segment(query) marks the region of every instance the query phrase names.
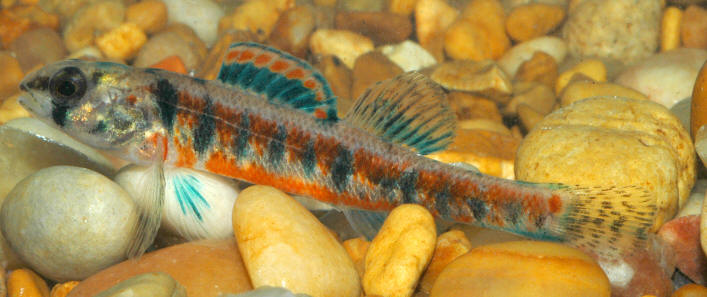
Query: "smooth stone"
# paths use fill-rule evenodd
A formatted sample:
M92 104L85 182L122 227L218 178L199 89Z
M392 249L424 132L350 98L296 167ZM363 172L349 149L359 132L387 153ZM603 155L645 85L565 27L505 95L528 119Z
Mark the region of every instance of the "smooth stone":
M133 65L137 67L148 67L157 63L171 56L179 56L188 70L200 69L207 54L207 49L205 45L191 28L181 24L177 24L169 26L165 29L151 37L140 49L134 61Z
M413 29L413 25L408 17L394 13L386 12L347 12L338 12L335 18L335 27L340 30L348 30L369 37L376 44L385 44L398 43L406 40L411 34Z
M576 101L592 97L603 96L615 96L629 98L639 100L648 100L648 98L643 94L633 89L616 84L604 82L593 82L577 81L567 85L562 92L560 98L560 106L566 106Z
M26 32L15 40L8 48L14 52L17 59L22 67L23 71L28 72L37 68L60 60L66 58L67 52L61 38L56 31L49 28L44 27Z
M661 22L660 45L660 51L662 52L675 49L681 47L681 38L680 33L682 25L683 12L678 7L670 6L663 10L663 14Z
M130 195L118 185L99 173L83 168L67 166L55 166L40 170L19 182L7 196L0 212L0 227L9 245L22 260L43 276L56 281L76 280L85 278L125 258L129 246L135 235L134 230L137 223L137 209Z
M700 69L707 59L707 50L683 48L657 54L647 58L633 66L628 67L621 72L615 80L615 82L621 85L632 88L646 95L651 100L659 103L669 108L683 98L689 97L692 93L695 82Z
M211 0L162 0L167 7L168 19L170 23L182 23L192 28L203 42L210 46L216 41L218 34L218 22L224 15L222 8Z
M680 31L681 29L680 35L684 47L707 49L707 38L704 33L707 32L707 10L695 5L690 5L684 12L681 20Z
M71 291L68 297L87 297L92 296L111 287L128 278L144 273L161 271L170 275L186 289L187 296L194 297L215 297L225 293L238 293L248 291L252 289L247 273L240 256L236 242L233 238L221 240L202 240L175 245L147 253L138 259L130 259L110 267L85 279Z
M607 82L607 67L600 59L586 59L576 64L559 75L555 84L555 93L559 95L568 84L575 79L575 75L579 74L588 78L595 82Z
M419 279L432 258L437 235L434 219L427 209L419 205L413 204L404 204L398 206L389 213L378 233L372 241L367 251L365 259L365 269L362 281L364 290L367 295L375 295L397 297L410 297L417 286Z
M239 30L248 31L256 35L258 41L266 40L271 33L275 25L283 12L288 9L294 7L294 0L254 0L240 3L233 11L232 13L224 17L219 20L218 29L219 34L233 30Z
M314 18L314 10L308 6L297 6L297 7L287 10L282 14L275 25L273 30L268 38L270 44L279 49L301 58L306 58L309 42L309 38L314 29L317 24Z
M162 1L154 0L148 0L132 4L127 7L125 17L126 22L134 23L146 33L151 34L156 33L166 25L167 21L167 7Z
M558 5L552 5L540 3L533 3L515 7L508 15L505 23L506 29L510 37L516 41L525 41L545 35L559 26L566 16L565 7Z
M656 215L652 230L656 229L676 214L678 209L687 201L696 176L694 147L688 134L678 119L663 106L651 101L616 97L594 97L573 103L548 115L526 136L518 149L515 161L516 177L520 180L535 182L556 182L568 184L607 186L642 186L653 195L656 205ZM560 153L572 150L572 154ZM647 166L654 170L644 170Z
M538 82L547 86L553 91L558 77L558 67L557 63L553 57L541 51L536 51L533 55L531 59L524 62L520 65L515 75L515 80L522 82Z
M358 275L352 261L344 249L331 232L323 225L304 207L286 194L272 187L255 185L243 190L234 204L233 215L233 223L235 236L238 242L240 251L254 287L267 285L284 287L295 293L304 293L316 297L343 296L358 297L361 291Z
M8 97L20 91L18 86L24 76L24 72L18 60L9 52L4 52L0 52L0 66L4 70L0 74L0 101L7 100Z
M174 233L190 241L202 239L221 239L233 236L233 231L231 222L233 205L238 195L240 185L234 180L218 175L186 168L164 168L165 182L165 199L163 208L162 227L166 231ZM128 165L120 170L113 179L134 197L140 197L140 193L148 190L142 181L154 170L148 166Z
M472 0L465 5L460 17L455 20L446 31L444 37L444 49L448 56L455 60L471 60L478 61L487 59L491 59L495 60L499 58L507 51L511 44L510 40L506 33L505 24L505 14L499 0Z
M352 104L351 87L352 89L352 78L353 74L351 69L350 69L337 57L333 55L325 55L315 65L329 83L333 92L337 97L337 111L340 115L341 118Z
M97 47L107 58L122 61L132 59L147 40L147 36L144 31L135 24L131 23L125 23L97 37L95 43Z
M415 71L438 64L437 63L436 59L426 50L418 44L409 40L393 45L387 45L380 48L381 53L382 53L402 69L404 72Z
M472 296L481 291L486 297L503 296L551 297L558 296L611 296L611 291L609 282L600 266L588 256L579 250L555 243L528 241L514 241L477 247L449 264L440 274L430 292L430 297Z
M690 100L690 131L693 138L697 141L697 135L701 127L707 124L707 62L700 69L695 81ZM704 164L707 160L702 159ZM700 157L703 157L701 153Z
M707 280L707 258L702 249L700 241L700 215L696 214L675 218L665 223L659 230L658 235L662 242L671 248L671 255L678 269L693 281L699 284L704 284Z
M403 70L379 51L373 51L362 55L357 58L353 68L352 79L353 79L351 93L352 98L357 98L366 91L369 87L378 82L392 78L403 73Z
M350 31L342 30L319 29L314 32L310 39L310 49L313 54L329 55L336 55L348 68L353 68L356 60L359 56L371 51L374 49L373 41L367 37Z
M117 27L123 22L125 10L123 3L119 1L99 1L85 6L76 13L71 18L63 27L63 37L66 48L71 52L90 46L94 43L95 37L98 33L110 30Z
M444 0L418 0L414 12L416 30L415 31L417 39L421 46L428 50L439 62L444 60L443 44L444 34L446 30L454 21L460 13L459 10L451 6Z
M450 92L447 98L453 110L455 111L458 121L470 119L486 119L501 123L502 123L502 116L496 103L489 99L464 92Z
M429 293L438 277L445 267L459 257L465 254L471 250L472 246L463 231L457 230L450 230L438 236L433 256L420 281L419 288L422 292Z
M25 268L13 270L7 277L7 289L2 291L4 297L6 293L8 297L48 297L50 292L46 282L38 275L34 272Z
M339 0L337 6L337 10L342 11L354 11L373 12L382 11L386 4L385 1L375 0Z
M365 270L365 259L366 253L369 247L370 247L370 243L365 237L361 236L347 240L342 243L343 246L354 263L355 267L360 278L364 278L363 277Z
M707 296L707 287L695 284L687 284L681 287L672 294L671 297L700 297Z
M447 62L439 65L430 76L431 79L447 89L461 91L486 93L491 94L490 98L499 100L503 103L507 103L504 96L493 96L496 95L510 95L512 92L512 85L510 80L506 73L492 60L476 61L467 60L465 61L459 61Z
M652 54L657 49L662 8L660 0L644 0L640 1L628 0L585 0L569 10L569 14L563 28L562 34L568 45L569 51L575 57L593 57L610 58L630 62L639 60Z
M510 102L503 108L503 113L509 115L513 115L518 113L518 105L525 104L538 112L543 116L551 112L556 103L556 98L552 89L545 85L537 82L519 82L514 85L514 94Z
M565 41L557 37L545 36L520 43L511 48L498 60L498 64L510 77L514 77L521 64L532 58L536 51L541 51L553 57L558 65L564 60L567 54L567 46Z
M262 286L252 291L239 294L226 294L219 297L311 297L306 294L294 294L290 291L284 288L267 286Z
M125 296L142 297L186 297L186 293L183 287L170 276L163 272L152 272L150 273L140 274L124 281L94 296L97 297L121 297Z

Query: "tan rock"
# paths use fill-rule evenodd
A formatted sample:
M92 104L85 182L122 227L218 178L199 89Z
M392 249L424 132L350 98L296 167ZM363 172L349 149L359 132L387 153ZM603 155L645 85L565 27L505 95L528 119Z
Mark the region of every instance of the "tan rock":
M97 46L103 53L108 58L123 60L127 60L135 56L138 50L144 45L147 40L147 36L136 24L130 23L125 23L120 26L98 37L95 42Z
M522 125L525 129L525 131L531 131L536 125L538 123L543 119L544 116L545 115L533 108L527 104L520 104L517 108L518 117Z
M0 101L3 101L10 96L20 91L18 86L20 82L24 76L24 73L17 59L13 57L10 53L6 52L0 52L0 66L3 70L0 74Z
M691 5L683 12L682 23L680 27L681 32L680 33L684 47L707 49L707 38L704 33L707 32L707 10L695 5Z
M97 297L119 297L124 296L147 297L186 297L185 289L169 275L163 272L151 272L138 275L125 280L106 290L94 296Z
M692 297L707 296L707 288L703 286L695 284L686 284L681 287L672 294L671 297Z
M3 124L13 119L25 117L31 117L30 113L20 105L18 101L19 97L19 93L2 102L0 106L0 124Z
M444 33L446 30L458 16L460 12L456 9L447 4L446 0L418 0L415 9L415 22L417 39L421 45L434 55L437 51L431 49L439 45L439 49L443 49ZM444 61L437 55L435 55L438 61ZM437 42L441 40L443 42Z
M430 293L429 297L472 296L478 292L484 292L484 296L530 296L534 297L577 296L610 296L611 291L608 280L599 265L579 250L555 243L528 241L517 241L477 247L467 254L460 257L446 267L439 276Z
M565 8L559 5L552 5L540 3L533 3L516 7L510 12L506 19L505 25L509 36L514 40L520 42L543 36L557 28L561 23L565 16Z
M567 47L566 42L559 38L548 36L544 36L524 42L516 45L506 52L502 58L498 62L499 66L511 77L515 76L520 65L529 60L539 51L543 52L553 57L556 63L559 64L564 60L567 54Z
M148 253L136 260L130 259L106 269L84 280L69 293L69 297L84 297L92 296L111 287L128 278L144 273L161 271L170 275L185 288L188 296L193 297L215 297L225 293L236 293L248 291L252 289L247 273L240 256L236 242L232 238L223 240L205 240L185 243L165 248Z
M662 106L650 101L611 97L597 97L576 102L545 117L524 139L516 156L516 175L518 179L536 182L556 182L570 184L606 186L638 186L646 189L657 203L657 215L654 224L655 229L675 214L678 208L686 202L695 179L694 150L689 135L675 116Z
M403 72L403 70L381 53L377 51L373 51L362 55L357 58L353 68L352 98L358 98L368 87L377 82L392 78Z
M274 188L265 186L251 186L241 192L235 203L233 217L234 233L239 244L239 248L254 287L259 287L265 285L283 287L297 293L303 293L316 297L338 296L359 297L361 291L357 272L346 251L328 229L317 220L306 208L284 193Z
M456 20L448 29L445 34L445 51L451 58L459 60L464 60L468 59L477 61L487 59L497 59L501 57L510 46L510 41L506 34L504 25L505 19L503 8L498 0L474 0L469 2L462 12L461 17Z
M7 278L7 296L12 297L49 297L49 289L45 281L38 275L31 270L22 268L12 271Z
M335 20L336 28L342 30L348 30L368 37L376 44L385 44L401 42L405 40L411 35L413 27L409 18L405 16L389 12L356 12L358 11L348 12L345 11L337 13Z
M641 100L649 100L644 94L630 88L611 83L588 82L586 81L575 81L567 85L562 92L560 99L560 106L564 107L576 101L592 97L603 96L615 96Z
M309 45L309 38L315 27L315 23L314 14L311 8L307 6L298 6L287 10L282 14L274 26L273 30L268 38L269 43L273 46L277 48L301 58L305 58Z
M487 119L467 119L469 120L457 121L457 129L474 130L479 130L490 131L504 135L511 136L511 131L505 126L501 122L494 121Z
M607 79L607 71L606 67L602 61L597 59L587 59L577 64L571 68L563 72L558 76L557 81L555 87L555 92L559 95L575 74L580 73L585 75L593 80L597 82L605 82Z
M683 13L679 8L672 6L664 9L661 23L660 46L660 51L662 52L674 49L680 47L681 42L680 37L680 33L682 21L682 17Z
M14 41L18 37L27 31L41 27L48 27L55 30L59 28L59 18L57 15L44 12L39 6L35 5L26 6L16 6L3 9L0 10L0 44L4 47L6 47Z
M461 61L449 62L439 65L431 75L431 79L448 89L453 90L488 93L495 95L507 95L512 93L512 84L504 71L499 68L497 64L490 60L478 61ZM493 96L492 99L501 98Z
M127 7L125 14L125 21L135 24L146 33L151 34L157 32L165 26L167 22L167 7L162 1L154 0L148 0L135 3Z
M483 173L508 179L514 179L514 162L516 151L521 140L512 136L507 135L485 130L472 130L460 129L456 131L456 135L453 143L445 150L426 155L428 157L446 163L465 163L473 165Z
M425 49L418 44L410 40L406 40L401 43L393 45L387 45L380 48L381 53L382 53L406 72L411 71L417 71L437 64L437 60Z
M351 95L352 79L352 70L345 65L336 56L328 55L321 58L316 65L316 66L323 75L331 87L333 92L337 97L337 111L342 117L352 104L353 99Z
M690 128L692 137L696 140L697 133L702 126L707 124L707 62L700 69L693 88L691 99L691 105ZM703 159L704 164L706 160Z
M364 273L365 269L365 257L370 244L364 237L359 237L347 240L342 243L343 246L354 263L356 269L360 278L363 278Z
M46 27L40 28L28 31L16 38L8 48L11 50L18 61L24 72L28 73L40 67L66 58L67 52L64 46L61 36L53 29Z
M157 63L171 56L178 56L183 62L188 71L194 70L201 67L207 52L206 45L199 38L191 28L182 24L171 24L166 28L153 36L143 45L134 60L133 65L137 67L148 67Z
M249 31L257 36L259 41L265 40L270 34L280 16L285 10L294 6L294 1L288 0L276 1L260 0L246 2L237 7L231 14L224 17L219 21L218 30L220 34L231 30L240 30Z
M448 96L448 100L453 110L455 110L458 121L469 119L475 119L479 118L484 119L488 119L500 123L502 122L502 117L499 111L497 104L493 101L486 98L473 95L468 93L460 92L451 92Z
M424 274L420 283L419 288L422 292L429 293L437 278L447 265L459 257L471 250L471 244L462 231L456 230L451 230L438 236L434 253L429 265Z
M397 207L390 213L368 249L365 261L365 270L362 282L364 290L367 295L377 295L395 297L411 297L421 275L431 259L435 247L436 229L433 216L423 207L415 204L405 204Z
M100 1L85 7L76 13L66 25L63 32L65 46L66 46L70 53L93 44L95 36L98 36L119 26L123 23L125 11L125 7L121 2L109 1Z
M514 93L512 99L504 108L503 113L509 115L513 115L517 113L518 106L524 104L538 112L543 116L551 112L556 102L556 98L554 92L550 88L543 84L535 82L519 82L514 85Z
M541 51L536 51L531 59L526 61L521 64L515 76L515 79L521 82L538 82L543 84L553 90L558 76L558 65L553 57Z
M50 292L50 297L66 297L72 289L78 285L80 283L77 281L67 281L69 282L59 283L53 286Z
M388 4L388 9L390 12L402 15L409 16L413 11L415 7L418 0L390 0Z
M368 38L362 35L353 32L342 30L319 29L314 32L310 39L310 49L313 54L327 55L331 54L337 56L344 64L350 68L354 68L354 63L357 57L374 49L373 42Z

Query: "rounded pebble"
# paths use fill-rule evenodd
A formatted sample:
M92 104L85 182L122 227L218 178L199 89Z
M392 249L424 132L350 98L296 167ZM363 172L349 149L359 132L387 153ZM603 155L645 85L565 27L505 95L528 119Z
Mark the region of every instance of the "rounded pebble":
M146 35L136 24L130 23L125 23L115 28L96 38L95 42L97 46L106 57L119 60L127 60L133 58L137 52L145 43L147 39Z
M310 48L313 54L329 55L328 54L337 56L346 66L353 69L355 60L361 55L374 49L373 43L368 37L349 31L341 30L319 29L313 33L310 39Z
M58 281L82 279L123 259L130 243L135 235L134 230L137 219L137 208L128 193L106 177L87 169L67 166L56 166L43 169L21 181L8 195L2 205L0 225L8 243L21 259L45 277Z
M681 21L680 32L680 36L684 46L690 48L696 48L707 49L707 38L704 33L707 28L707 10L695 5L690 5L684 12Z
M125 21L131 23L135 24L146 33L151 34L157 32L165 26L167 22L167 8L164 2L156 0L148 0L132 4L133 5L128 6L125 15Z
M607 79L607 71L606 67L602 61L597 59L587 59L575 65L571 68L561 73L558 77L555 86L555 91L558 96L576 74L581 74L591 79L596 82L605 82Z
M435 65L437 62L435 58L426 50L418 44L410 40L406 40L401 43L393 45L389 45L381 47L380 51L387 57L406 72L418 70Z
M693 139L697 140L697 133L703 125L707 125L707 61L700 70L694 85L691 98L690 117L690 129ZM707 160L703 159L703 163Z
M707 288L703 286L696 284L687 284L681 287L672 294L671 297L700 297L707 296Z
M3 70L0 74L0 101L4 101L9 96L20 91L18 86L20 82L24 76L24 73L18 60L14 57L8 52L0 52L0 66Z
M365 263L365 270L362 282L364 290L367 295L375 295L397 297L411 297L424 270L429 263L435 247L436 235L436 228L433 216L422 206L413 204L405 204L397 207L389 214L378 233L371 243L366 254Z
M174 23L182 23L192 28L202 41L208 45L212 45L216 41L218 33L218 23L224 14L223 10L217 4L210 0L162 0L167 8L169 22Z
M403 42L412 32L413 26L409 18L405 16L388 12L340 12L336 14L335 23L336 28L342 30L348 30L368 37L376 44L385 44Z
M197 69L200 67L207 53L206 46L195 34L190 28L183 25L173 25L153 36L142 46L135 59L133 65L137 67L148 67L161 61L170 56L179 56L188 70Z
M447 29L444 39L444 48L447 55L453 59L460 60L473 60L478 61L486 59L499 59L506 51L510 46L510 40L506 35L504 23L504 12L499 0L473 0L467 4L459 18Z
M431 297L474 296L481 291L486 297L505 296L551 297L570 296L611 296L609 281L599 265L581 251L556 243L529 241L514 241L477 247L448 265L438 277L429 295Z
M46 282L39 276L31 270L22 268L12 271L9 275L7 281L7 297L48 297L50 292Z
M429 293L438 277L447 265L459 257L467 253L472 247L464 232L457 230L451 230L438 236L433 256L420 282L419 289L424 292Z
M53 286L50 292L50 297L66 297L69 293L74 288L79 284L79 281L67 281L69 282L59 283Z
M23 70L27 72L31 71L39 67L64 59L67 53L61 38L57 32L49 28L44 27L26 32L17 38L9 47L14 53Z
M224 17L219 21L218 28L219 32L226 32L232 30L239 30L248 31L256 35L259 40L265 40L270 34L284 10L293 6L294 1L285 1L293 5L286 4L282 7L279 7L266 0L256 0L243 3L234 10L231 14Z
M566 86L562 92L560 99L560 106L564 107L574 102L587 98L601 96L615 96L629 98L639 100L648 100L647 96L635 90L619 85L611 83L588 82L582 81L576 81L578 82L573 82Z
M646 95L651 100L661 104L669 108L676 103L692 94L694 84L700 69L707 59L707 50L697 49L680 48L678 49L654 55L639 62L632 66L626 68L615 78L615 83L632 88Z
M557 63L553 57L541 51L536 51L533 55L531 59L522 63L516 72L515 79L521 82L538 82L544 84L552 90L554 90L558 75L558 67Z
M517 44L506 52L498 61L498 65L511 77L515 76L517 71L521 64L528 60L530 60L537 51L541 51L553 57L557 64L561 63L565 58L567 54L567 45L561 38L546 36L545 37L541 37Z
M646 57L655 51L658 45L659 28L662 8L659 0L644 0L640 1L628 0L585 0L570 10L562 32L572 55L578 57L607 57L622 61L632 62Z
M301 58L306 58L307 51L309 46L309 37L315 28L316 24L314 17L314 12L312 8L307 6L299 6L294 8L289 9L282 14L275 25L273 30L268 38L268 42L277 48Z
M660 46L660 51L663 52L674 49L680 47L681 40L680 39L680 33L683 13L679 8L675 7L669 7L664 10L662 19L661 23Z
M552 5L540 3L533 3L515 7L507 16L505 24L508 34L513 40L522 42L545 35L559 26L565 17L565 8L558 5Z
M444 59L443 47L444 45L443 40L445 31L454 21L460 13L460 11L451 6L444 0L418 0L415 9L415 22L417 39L422 47L428 50L439 62Z
M123 22L125 10L125 6L121 2L115 1L99 1L83 8L72 17L64 27L63 32L64 43L70 53L93 44L95 36L108 31L119 26Z
M477 92L489 92L497 94L512 94L512 85L506 73L494 62L490 60L486 60L478 62L468 60L466 61L447 62L439 65L429 77L442 86L448 89L453 90ZM495 99L500 97L492 97Z
M94 296L97 297L121 297L125 296L142 297L185 297L187 296L184 288L170 276L163 272L152 272L138 275L121 282L114 286Z
M357 98L367 90L372 85L377 82L390 79L402 73L404 71L379 51L373 51L362 55L357 58L354 65L352 75L353 80L351 94L352 98Z
M286 194L272 187L255 185L243 190L236 201L233 211L233 227L240 251L254 287L267 285L284 287L296 293L304 293L316 297L340 296L359 297L361 291L357 272L352 261L342 246L328 229L323 225L306 209Z
M122 281L143 273L161 271L167 273L186 289L187 296L194 297L211 297L226 293L238 293L253 290L234 238L219 240L205 240L189 242L168 247L147 253L138 259L129 259L95 274L84 280L70 292L69 297L90 297L115 285Z

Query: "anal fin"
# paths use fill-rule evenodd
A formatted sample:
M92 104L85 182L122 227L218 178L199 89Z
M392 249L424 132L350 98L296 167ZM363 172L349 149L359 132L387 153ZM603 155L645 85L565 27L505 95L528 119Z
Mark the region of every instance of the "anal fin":
M416 72L409 72L388 80L377 83L365 91L354 104L344 118L350 123L390 142L402 145L413 149L420 154L426 154L445 149L453 140L456 120L455 115L446 99L446 95L440 86L425 76Z

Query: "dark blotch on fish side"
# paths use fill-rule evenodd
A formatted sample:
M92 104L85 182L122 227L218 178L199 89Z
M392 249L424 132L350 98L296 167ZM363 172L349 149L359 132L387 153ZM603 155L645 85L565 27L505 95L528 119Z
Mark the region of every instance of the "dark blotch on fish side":
M306 175L310 176L314 173L314 169L316 164L316 155L314 145L315 141L310 139L301 153L302 155L300 161Z
M331 178L336 188L339 192L343 192L348 184L349 178L353 172L353 158L351 152L342 146L337 144L337 155L334 160L331 166Z
M238 133L234 140L232 147L235 156L239 159L243 158L247 152L248 143L250 135L250 121L249 116L247 112L242 112L240 123L236 123Z
M194 130L194 140L193 145L194 149L199 155L203 155L208 149L212 141L214 134L215 129L215 125L213 113L213 105L212 101L210 97L206 96L204 99L205 103L205 106L200 115L198 121L197 125Z
M438 192L432 194L435 199L435 207L437 211L439 211L440 215L445 218L448 218L450 213L450 206L449 204L451 196L450 189L450 184L446 183L440 187Z
M403 203L417 203L416 194L417 192L415 186L417 182L419 174L416 170L404 171L398 183L400 190L402 194L402 199Z
M487 211L486 205L484 201L478 198L470 198L466 200L469 206L475 219L478 221L483 221L483 220L487 214L488 210Z
M278 130L270 141L268 147L268 157L271 163L275 167L279 166L284 156L285 148L285 144L287 137L287 131L285 127L281 125L278 125Z
M174 121L176 115L178 100L177 92L173 85L167 79L159 79L153 92L155 94L157 102L159 108L160 118L165 128L167 128L170 134L172 133Z

